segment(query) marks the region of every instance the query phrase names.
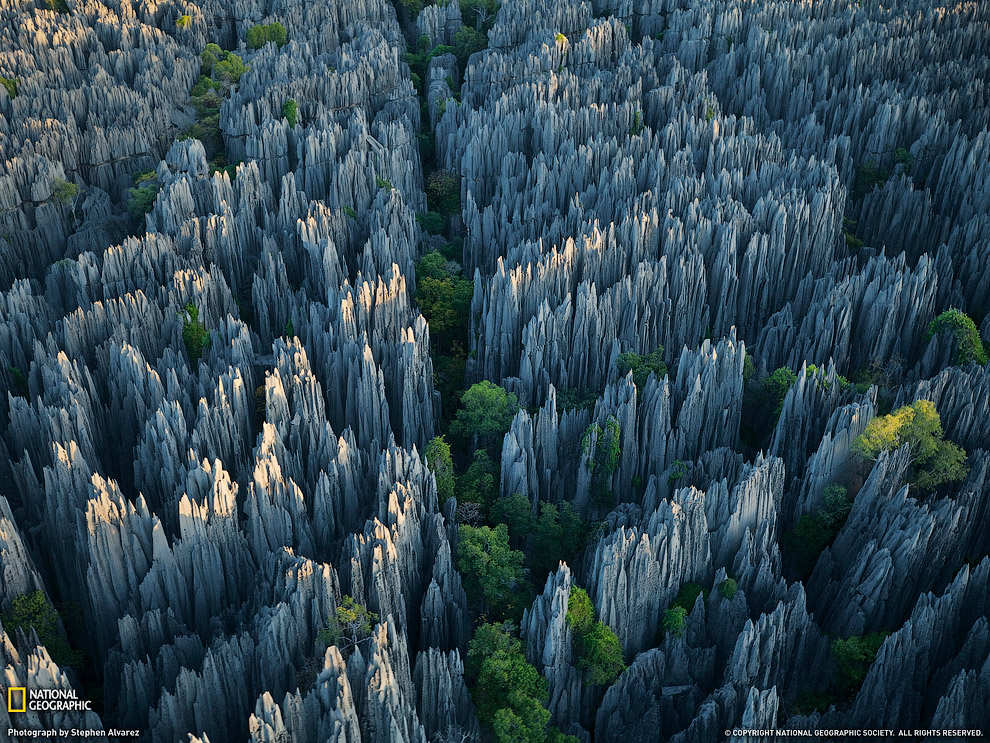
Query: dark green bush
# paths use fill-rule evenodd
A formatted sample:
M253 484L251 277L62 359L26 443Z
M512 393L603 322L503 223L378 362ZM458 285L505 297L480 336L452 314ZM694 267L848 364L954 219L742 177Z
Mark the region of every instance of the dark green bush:
M460 180L453 172L446 170L440 170L432 173L427 179L426 192L430 210L447 215L455 214L460 212Z
M211 343L211 337L203 324L199 319L199 310L191 301L185 305L185 313L182 336L189 358L194 364L199 361Z
M158 193L159 189L157 182L134 188L129 189L128 212L132 218L136 222L142 219L144 215L151 211Z
M253 50L259 49L269 42L275 43L279 47L284 46L287 42L287 33L285 28L280 22L275 22L265 25L256 25L248 29L246 36L248 46Z
M16 638L17 629L23 630L28 635L33 628L42 644L46 647L51 658L61 666L81 668L84 660L84 653L80 650L72 650L58 623L59 616L42 591L37 590L32 592L16 597L6 611L0 613L0 622L7 633Z
M298 117L298 106L296 101L290 98L283 103L282 110L282 117L286 119L290 128L294 128L296 125Z
M975 360L976 364L985 365L988 361L988 355L974 321L959 309L953 307L943 312L928 325L926 340L939 333L946 332L950 333L955 337L957 348L955 363L961 366Z
M655 374L659 382L667 373L667 368L663 360L663 347L661 346L645 356L630 352L620 354L617 361L617 367L620 378L632 371L634 382L638 390L642 390L651 373Z
M13 100L17 95L17 88L18 80L13 78L0 77L0 83L6 90L9 97Z
M438 235L442 233L445 225L445 220L444 216L436 212L431 212L416 214L416 220L426 232L432 235Z

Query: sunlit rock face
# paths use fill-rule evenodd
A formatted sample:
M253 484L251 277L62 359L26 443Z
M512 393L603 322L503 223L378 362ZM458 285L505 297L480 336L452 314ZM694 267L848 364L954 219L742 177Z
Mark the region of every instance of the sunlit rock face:
M990 5L982 2L726 0L502 0L498 3L353 0L121 5L98 0L0 1L0 664L5 686L74 691L92 710L9 712L0 705L0 729L139 729L142 742L445 743L497 739L468 653L477 625L510 617L527 661L545 681L550 726L581 741L716 741L733 728L990 728L990 367L965 354L974 342L990 343ZM533 525L553 508L582 524L576 548L541 570L544 531L511 538L527 554L525 576L510 585L514 607L479 606L463 561L459 526L490 520L517 494ZM966 450L965 476L926 493L916 486L917 449L892 446L870 463L855 452L870 422L919 399L934 402L946 437ZM494 443L490 502L473 508L465 475L476 442L450 433L459 391L484 379L511 391L520 405ZM456 369L445 325L424 300L416 262L435 249L474 287L457 320L466 331ZM625 671L596 685L570 611L573 589L586 589L598 620L619 640ZM440 433L454 446L455 499L446 499L424 451ZM877 654L849 686L837 640L873 635ZM450 172L460 203L430 235L433 171ZM206 78L208 43L238 55L245 69ZM973 319L973 333L928 332L931 321L953 307ZM809 553L810 532L835 508L836 485L849 497L840 519ZM279 23L286 42L248 45L250 28ZM335 625L358 605L368 624L350 635ZM21 621L26 598L47 609L48 624ZM789 383L773 393L774 372L785 366Z

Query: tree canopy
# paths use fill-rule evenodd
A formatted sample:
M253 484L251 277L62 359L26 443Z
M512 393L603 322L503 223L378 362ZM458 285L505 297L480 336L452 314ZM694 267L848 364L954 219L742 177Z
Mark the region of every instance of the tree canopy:
M631 371L637 389L642 390L651 373L656 375L658 381L667 375L667 368L663 360L663 346L660 346L652 352L646 355L641 355L629 352L620 354L617 361L617 367L620 377L623 377Z
M501 438L508 430L519 407L516 395L507 391L486 379L469 387L461 399L461 406L450 428L451 434L466 440L477 437L480 443L487 446L501 442Z
M922 491L930 492L945 483L964 479L968 471L966 463L966 452L959 446L944 438L940 417L934 404L928 400L918 400L911 404L901 407L890 414L872 419L863 433L854 440L851 446L852 451L865 458L875 462L883 452L895 450L906 444L910 447L912 468L908 480Z
M577 587L572 587L570 592L566 620L573 633L573 648L575 652L574 666L584 673L586 682L592 685L609 685L627 668L622 656L621 645L613 630L605 624L595 619L594 607L586 591Z
M40 642L46 647L52 660L62 666L82 667L84 656L83 651L71 649L65 636L59 625L59 617L43 591L37 590L14 598L10 605L0 616L0 622L7 633L14 637L18 628L28 635L33 628Z
M515 586L522 583L525 575L523 566L524 556L522 552L509 548L508 526L499 523L496 527L461 525L459 529L460 541L457 548L457 565L463 579L465 590L471 600L482 607L484 613L488 610L506 612L512 608L512 591Z
M279 47L284 46L287 42L287 33L285 28L280 22L275 22L265 25L257 25L253 26L247 30L246 38L248 46L254 50L259 49L269 42L273 42Z
M472 691L479 720L492 732L497 743L544 743L547 733L546 728L551 714L544 706L548 698L546 681L526 659L520 641L512 635L512 624L484 624L479 627L469 645L466 666L469 677L477 679Z
M438 499L441 505L455 494L455 476L450 447L443 436L437 436L432 439L424 449L424 459L436 478Z
M929 339L935 335L944 332L951 333L955 338L957 350L954 364L963 365L973 361L984 366L988 361L988 355L974 321L959 309L952 308L943 312L929 324L927 335Z

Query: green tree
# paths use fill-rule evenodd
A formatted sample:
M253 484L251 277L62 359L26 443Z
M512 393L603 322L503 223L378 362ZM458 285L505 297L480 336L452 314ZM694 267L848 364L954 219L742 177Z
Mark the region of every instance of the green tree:
M545 743L550 714L544 706L548 698L546 681L525 658L521 642L511 634L513 626L504 624L480 626L469 645L466 667L469 677L477 679L472 691L479 720L492 733L496 743Z
M255 50L259 49L269 42L275 43L278 47L284 46L287 42L287 33L285 28L280 22L274 22L267 25L256 25L248 29L246 36L248 45L251 49Z
M66 181L62 179L56 178L53 184L53 195L60 203L67 204L80 193L79 186L75 183Z
M603 508L610 506L613 500L613 495L610 488L611 478L618 468L621 454L621 431L617 420L613 416L608 422L604 431L596 424L591 424L586 431L582 441L582 449L587 452L592 435L597 435L597 441L594 457L589 463L591 471L591 483L590 488L592 497L596 505Z
M926 339L931 339L934 335L944 332L950 333L955 337L957 351L955 360L955 364L962 365L972 362L982 365L988 364L988 355L974 321L959 309L953 308L943 312L929 324Z
M0 613L0 622L7 633L15 638L18 628L28 635L33 627L39 641L45 646L51 658L61 666L70 666L79 669L84 663L84 651L72 650L59 624L58 614L48 600L43 591L38 590L15 597L6 611Z
M509 549L508 526L499 523L494 529L486 526L478 527L460 525L457 565L463 579L465 590L472 601L482 607L482 613L486 613L489 609L503 612L512 605L512 591L523 582L524 576L523 562L525 557L522 552Z
M508 527L510 536L513 542L520 544L528 537L533 526L530 501L523 495L516 493L506 498L496 498L491 509L491 517L493 521L504 524Z
M247 69L243 62L239 56L230 52L223 52L223 58L214 64L212 68L213 78L218 82L224 85L234 85L239 82L240 78Z
M443 215L434 211L428 211L430 212L417 214L416 219L422 228L430 235L438 235L443 232L445 224L445 219Z
M838 685L840 694L847 696L852 696L858 691L869 669L888 634L883 632L877 632L861 636L852 636L846 639L836 639L832 641L831 648L839 673Z
M461 406L450 428L451 434L465 441L473 438L487 447L501 442L502 437L508 430L519 407L515 394L509 392L487 380L483 380L469 387L461 399Z
M181 29L184 29L190 27L192 22L192 19L190 15L181 15L176 21L176 26Z
M666 610L663 617L662 626L663 632L667 635L675 637L679 637L683 636L686 626L686 621L688 613L682 606L672 606Z
M435 436L424 449L424 458L427 464L433 472L437 483L437 493L441 505L455 495L455 475L450 446L446 441L444 436Z
M464 27L456 32L452 40L453 52L457 58L462 70L466 67L469 57L473 54L484 50L488 45L487 35L476 29Z
M498 0L460 0L459 4L461 10L463 21L465 25L478 30L486 28L493 22L498 6Z
M667 373L667 368L663 360L663 346L659 347L645 356L629 352L620 354L617 361L617 367L620 377L624 377L632 370L634 382L638 390L642 390L651 373L656 375L659 382Z
M837 533L846 520L851 510L853 501L845 487L838 484L831 484L824 489L823 496L823 504L819 511L819 515L825 527Z
M920 400L900 408L888 415L875 418L868 423L864 432L852 442L851 450L862 457L874 461L885 451L895 450L906 444L910 449L912 469L908 480L924 492L931 492L944 483L962 480L967 475L966 453L961 447L945 439L939 415L933 403L928 400Z
M203 323L199 319L199 310L191 301L186 304L185 308L182 337L190 359L194 364L199 361L211 343L211 338Z
M447 215L455 214L460 212L460 182L458 177L452 172L448 170L439 170L431 173L427 180L426 187L427 198L430 210Z
M157 182L129 189L128 212L132 219L136 222L143 219L143 216L151 211L159 190Z
M495 464L486 450L478 449L473 453L471 463L463 475L459 477L458 488L458 501L478 503L485 514L489 512L498 497L498 491L496 481L498 471Z
M291 98L283 102L282 111L282 117L286 119L290 128L294 128L296 126L298 118L298 106L296 100Z
M599 621L594 623L590 631L580 638L580 650L575 667L585 672L585 680L592 685L610 685L626 668L622 655L621 645L614 631L605 624Z
M0 84L5 88L10 99L13 100L17 95L17 90L18 80L14 78L10 78L0 77Z
M587 527L569 502L564 502L559 506L541 501L539 515L533 526L533 546L530 557L530 565L536 580L540 581L549 573L556 569L560 561L567 560L579 550L587 538Z
M575 667L584 673L585 680L592 685L607 685L612 683L626 668L622 655L621 645L615 633L605 624L596 620L593 605L586 591L577 587L572 587L570 592L566 620L572 631Z
M719 593L723 598L731 600L735 595L738 589L738 585L736 580L730 577L728 577L718 585L718 589Z
M379 618L377 614L368 611L366 607L358 603L350 595L345 595L340 606L337 607L335 614L336 624L339 634L339 640L355 645L370 637L374 626L378 623Z
M440 347L442 340L446 340L448 346L455 341L467 342L467 324L473 291L473 282L459 275L455 275L450 272L447 259L437 251L432 251L423 256L416 264L416 301Z
M763 381L763 391L773 410L774 419L780 415L787 392L797 379L795 372L788 367L780 367Z
M597 619L592 601L585 590L577 587L572 587L569 596L566 621L576 635L583 635L589 633Z
M707 600L708 592L703 589L700 585L689 582L685 582L681 586L677 595L674 600L673 605L683 607L687 613L690 613L694 607L696 600L699 595L704 595L704 599Z

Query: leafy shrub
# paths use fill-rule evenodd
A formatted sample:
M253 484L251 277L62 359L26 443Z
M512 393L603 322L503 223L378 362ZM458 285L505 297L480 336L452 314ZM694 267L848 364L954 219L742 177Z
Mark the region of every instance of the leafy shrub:
M294 99L290 98L283 103L282 110L282 117L286 119L290 128L294 128L296 125L298 117L298 107L297 103Z
M379 189L392 190L393 186L389 180L383 179L379 177L376 177L376 184Z
M876 632L861 636L852 636L846 639L836 639L832 641L831 648L839 671L838 692L846 697L854 695L860 688L864 679L880 648L888 635L884 632Z
M344 206L342 208L343 213L350 219L357 219L357 214L354 208L350 206Z
M690 582L686 582L681 585L678 593L673 602L673 606L679 606L685 609L686 613L690 613L694 607L696 600L699 595L703 595L705 600L707 600L708 592L699 585Z
M265 25L256 25L248 29L246 36L248 46L253 50L259 49L269 42L275 43L279 47L284 46L287 42L287 35L285 27L280 22L275 22Z
M0 76L0 84L5 88L10 99L13 100L17 95L17 88L18 80L13 78L7 78Z
M667 373L667 368L663 360L663 347L661 346L645 356L630 352L620 354L617 361L617 367L620 377L626 376L632 370L634 382L638 390L642 390L651 373L655 374L658 380L662 379Z
M442 233L445 225L445 217L437 212L432 211L426 213L416 214L416 220L425 231L432 235L438 235Z
M584 673L586 682L592 685L610 685L627 667L623 659L621 645L613 630L603 623L596 620L594 607L586 591L580 588L572 587L570 592L566 620L573 632L574 666Z
M192 20L191 15L182 15L177 19L176 24L177 28L184 29L190 27Z
M589 410L593 409L598 397L597 393L592 390L580 390L572 388L562 388L557 391L557 408L560 413L566 411L578 409L583 410Z
M967 475L966 453L961 447L945 439L939 415L933 403L928 400L918 400L910 405L904 406L890 414L871 419L864 432L853 441L851 450L862 457L874 461L885 451L895 450L906 444L910 447L912 469L908 480L922 491L932 491L944 483L962 480Z
M510 625L485 624L479 627L469 646L466 667L469 677L476 679L472 692L479 720L491 733L495 743L512 743L543 742L548 739L560 741L559 733L548 726L550 713L544 706L548 699L547 682L526 659L520 641L511 634L514 628Z
M672 606L666 610L663 617L662 626L663 634L675 637L679 637L683 636L686 626L686 620L688 613L682 606Z
M630 130L630 136L638 136L644 129L644 125L642 121L642 112L638 110L634 113L633 123Z
M509 392L487 380L483 380L471 386L461 398L461 406L450 428L451 434L465 440L476 437L484 444L500 443L518 409L518 401L515 394Z
M461 27L455 34L452 40L453 52L457 58L462 70L466 65L468 60L471 55L483 50L487 47L488 43L487 35L473 28L465 27Z
M58 13L69 13L69 9L66 0L45 0L47 8L52 11Z
M79 194L80 188L76 183L66 181L57 177L53 184L53 195L61 204L67 204Z
M738 589L738 585L736 580L730 577L728 577L718 585L718 589L719 593L723 598L731 600L735 595Z
M439 170L431 173L427 180L426 189L427 198L430 210L447 215L460 213L460 182L458 177L449 170Z
M492 611L507 613L514 608L513 590L524 582L523 552L510 549L507 524L498 524L494 529L487 526L475 527L466 524L459 527L459 543L457 547L457 564L468 598L481 609L482 614Z
M455 494L455 479L454 470L450 447L443 436L435 436L424 449L423 456L429 468L433 471L437 484L437 493L441 505Z
M797 378L795 372L788 367L780 367L773 372L768 378L763 381L763 388L765 393L773 406L773 416L778 417L782 410L784 400L789 389L793 385Z
M959 309L953 308L943 312L929 324L926 337L929 341L934 335L944 332L952 333L956 341L957 350L955 363L961 366L975 360L976 364L985 365L988 361L988 355L974 321Z
M52 659L61 666L70 666L78 669L82 667L85 654L80 650L72 650L58 623L58 615L42 590L37 590L16 597L6 611L0 613L0 622L8 634L15 636L18 629L29 635L32 627L39 640L47 649Z
M564 33L558 32L555 37L555 43L559 44L563 44L567 42L567 38Z
M675 460L672 464L670 473L668 476L669 483L672 484L686 475L688 470L686 464L680 460Z
M194 363L198 362L211 343L211 338L203 323L199 321L199 310L191 301L185 305L185 313L182 336L190 360Z
M853 201L858 201L877 187L881 187L886 183L890 176L890 174L887 170L881 169L875 161L871 160L866 163L856 166L856 174L852 196Z
M895 151L894 156L894 162L903 166L906 171L911 168L915 161L915 157L906 149L902 147L898 147Z
M150 183L146 185L129 189L128 207L128 212L132 219L136 221L140 220L146 214L150 212L152 208L159 189L157 183Z

